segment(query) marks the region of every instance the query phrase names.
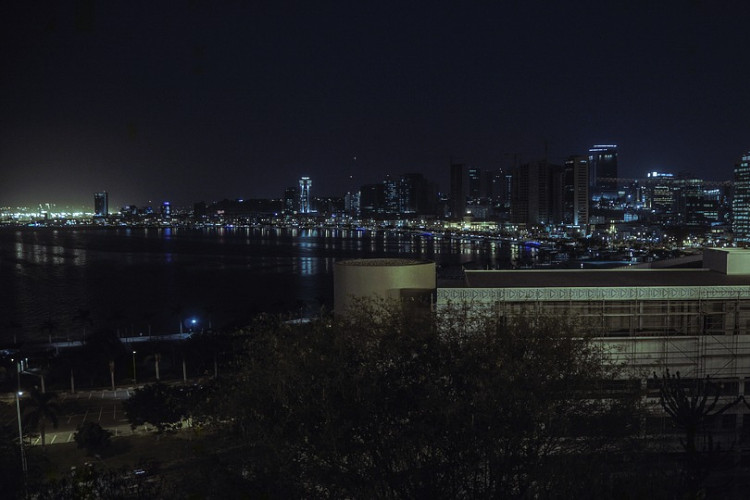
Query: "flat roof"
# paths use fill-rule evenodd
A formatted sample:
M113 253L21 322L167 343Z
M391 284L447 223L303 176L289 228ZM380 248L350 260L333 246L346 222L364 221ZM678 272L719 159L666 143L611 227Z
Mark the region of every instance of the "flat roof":
M607 270L504 270L498 271L466 270L464 283L454 281L444 284L446 288L565 288L588 287L668 287L691 286L750 286L750 275L728 275L708 269L611 269Z
M337 261L335 265L348 266L373 267L412 266L418 265L433 264L433 261L401 258L372 258L370 259L353 259Z

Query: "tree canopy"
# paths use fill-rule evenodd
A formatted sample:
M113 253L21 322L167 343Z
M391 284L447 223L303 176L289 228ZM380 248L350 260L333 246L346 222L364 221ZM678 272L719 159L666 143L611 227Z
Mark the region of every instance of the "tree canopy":
M399 306L387 307L363 303L356 313L301 326L263 317L245 332L247 341L237 356L237 373L219 384L211 402L218 421L230 426L247 448L243 476L254 491L272 496L427 497L434 498L544 496L550 491L573 488L565 471L575 459L581 470L592 471L602 462L601 457L613 442L637 431L637 397L603 397L616 376L616 367L604 363L600 350L580 324L569 318L504 317L472 314L459 308L436 315L420 313Z

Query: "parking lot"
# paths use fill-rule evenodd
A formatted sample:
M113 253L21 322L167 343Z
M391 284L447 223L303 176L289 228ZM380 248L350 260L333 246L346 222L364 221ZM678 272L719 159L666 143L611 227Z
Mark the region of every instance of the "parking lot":
M74 394L60 392L56 401L61 410L58 414L58 427L54 428L48 422L46 436L46 444L51 444L72 442L77 427L85 422L96 422L104 428L110 430L114 435L133 434L122 409L122 401L132 395L133 387L120 387L114 391L108 390L81 391ZM13 394L5 394L1 397L4 403L0 409L0 422L4 425L17 429L17 410ZM24 433L32 445L41 445L41 440L38 434L31 435ZM23 411L24 396L21 397L21 406Z

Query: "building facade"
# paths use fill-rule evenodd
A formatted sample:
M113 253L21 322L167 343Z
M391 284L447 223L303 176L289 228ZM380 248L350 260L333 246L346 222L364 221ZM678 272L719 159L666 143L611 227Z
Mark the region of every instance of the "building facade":
M546 161L541 161L524 164L512 170L511 222L519 224L524 224L528 226L553 224L562 222L563 200L563 170L561 166L551 164Z
M739 245L746 246L750 240L750 151L742 156L740 160L736 165L734 171L734 190L732 206L732 226L734 237L734 241Z
M685 378L700 378L708 376L744 386L745 378L750 382L750 249L705 249L702 269L543 270L501 271L465 271L464 283L437 288L437 308L466 303L480 310L488 310L508 318L518 314L547 315L573 315L596 331L597 340L615 361L626 365L630 377L647 379L655 372L680 371Z
M564 193L563 198L564 209L563 221L566 223L584 227L589 224L589 173L588 162L586 158L582 156L572 156L564 163Z
M108 210L108 192L102 191L94 194L94 217L107 217L109 213Z
M616 178L618 177L617 150L617 145L611 144L604 144L602 145L595 145L589 149L589 173L590 185L596 197L616 197L618 188Z
M301 177L299 181L299 212L305 214L312 212L311 201L312 200L310 191L312 183L311 179L308 177Z

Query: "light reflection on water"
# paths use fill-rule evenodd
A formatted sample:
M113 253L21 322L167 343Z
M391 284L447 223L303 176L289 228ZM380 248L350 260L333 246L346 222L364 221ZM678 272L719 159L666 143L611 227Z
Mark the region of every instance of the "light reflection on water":
M332 307L332 274L335 261L353 258L408 257L434 260L444 269L466 265L482 268L507 268L513 251L517 257L519 250L504 243L468 239L438 238L422 234L339 229L290 229L264 228L216 228L197 230L165 228L146 228L0 231L0 282L7 300L0 301L0 343L7 343L14 328L27 338L40 338L42 324L49 319L57 325L56 336L66 337L81 329L74 319L79 309L90 311L95 327L142 329L147 316L155 332L173 330L177 320L172 312L179 306L189 315L200 315L211 309L215 324L242 324L259 312L304 311L310 315L323 306Z

